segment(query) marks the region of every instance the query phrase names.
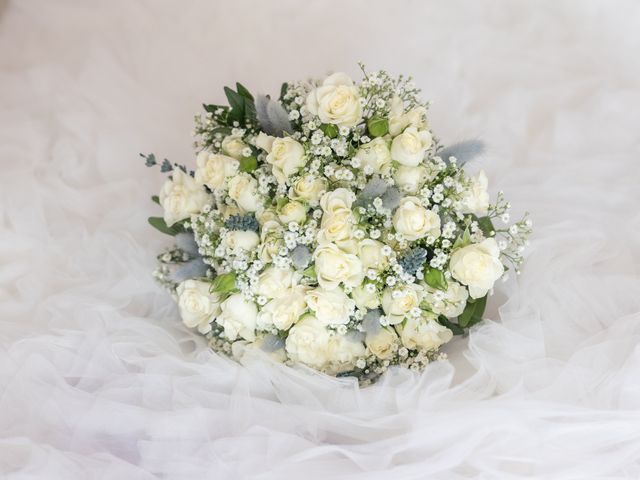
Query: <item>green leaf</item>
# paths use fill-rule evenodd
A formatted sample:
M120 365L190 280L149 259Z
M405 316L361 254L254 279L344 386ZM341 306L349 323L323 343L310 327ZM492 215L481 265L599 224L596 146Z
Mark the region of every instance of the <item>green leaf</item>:
M452 251L466 246L470 244L471 243L470 236L469 228L467 227L463 233L463 235L458 237L454 243L452 247Z
M437 320L442 325L448 328L452 331L454 335L461 335L465 333L465 330L457 324L452 322L446 317L444 315L440 315Z
M241 122L244 118L245 114L245 98L241 95L228 87L224 87L224 91L229 103L231 110L229 113L229 119L233 121Z
M165 220L161 217L149 217L148 220L149 224L161 232L169 235L174 236L179 233L183 232L184 230L181 225L175 224L170 227L166 224Z
M317 276L315 269L315 265L311 265L311 266L304 270L303 273L306 276L312 278L316 278Z
M440 290L446 291L448 286L444 273L438 269L428 267L425 271L424 275L424 279L427 284L431 287Z
M247 157L242 157L240 160L240 166L239 168L241 172L250 172L256 170L258 165L257 162L257 158L254 156L251 156Z
M236 289L236 275L233 271L216 277L213 281L210 290L211 292L222 293L228 293Z
M219 109L228 110L229 107L220 105L210 104L203 104L203 106L204 110L210 113L215 113L215 111Z
M151 200L157 204L160 205L159 196L155 195L151 197Z
M374 117L369 119L367 123L367 127L369 132L372 137L379 137L383 136L388 133L389 129L389 125L388 120L383 118L378 117Z
M280 94L280 100L283 100L288 90L288 83L284 83L281 85Z
M243 85L238 82L237 81L236 86L237 92L242 96L252 101L254 100L254 98L248 90Z
M469 299L465 308L458 318L459 325L464 328L473 326L481 321L486 307L487 295L478 299Z
M339 130L337 126L333 124L321 124L319 128L326 136L330 138L334 138L338 136Z
M490 217L487 216L483 217L476 217L479 226L485 237L490 237L495 235L495 229Z

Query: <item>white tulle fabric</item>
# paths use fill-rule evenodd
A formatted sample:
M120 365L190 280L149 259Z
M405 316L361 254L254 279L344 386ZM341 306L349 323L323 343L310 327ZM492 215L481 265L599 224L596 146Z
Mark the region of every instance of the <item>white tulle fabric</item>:
M25 0L0 4L0 475L12 479L279 479L640 478L640 93L640 5L636 2L406 2L352 1L89 2ZM421 375L395 369L374 386L362 390L350 379L337 380L251 358L241 367L208 351L201 339L181 326L172 300L151 281L155 253L168 242L146 225L146 217L158 213L148 197L159 189L161 174L146 169L136 153L152 151L176 161L192 162L188 131L201 101L222 101L221 86L238 80L257 91L276 92L280 81L340 69L356 75L355 60L398 72L411 72L434 103L430 120L445 143L476 136L488 142L490 152L470 169L485 168L494 192L501 187L518 210L530 209L537 228L523 277L499 285L489 303L488 321L446 347L451 362L433 364Z

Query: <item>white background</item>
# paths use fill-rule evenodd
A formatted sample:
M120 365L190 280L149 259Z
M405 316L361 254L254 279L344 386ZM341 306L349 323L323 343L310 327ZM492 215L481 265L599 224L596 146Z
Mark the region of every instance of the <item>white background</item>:
M640 5L632 1L237 1L20 1L0 3L0 474L16 479L285 478L640 478ZM432 365L421 377L398 371L370 389L252 361L242 368L207 351L203 342L180 325L172 300L150 280L155 254L168 242L146 225L146 217L159 213L148 197L159 190L162 175L144 167L139 151L187 163L193 162L190 132L201 102L223 102L222 87L238 80L255 92L276 93L283 81L343 70L357 78L359 59L372 69L411 74L433 104L429 121L444 144L468 138L483 138L489 152L469 169L485 168L494 193L503 188L517 212L531 211L536 231L523 277L499 286L488 307L488 321L446 347L452 362Z

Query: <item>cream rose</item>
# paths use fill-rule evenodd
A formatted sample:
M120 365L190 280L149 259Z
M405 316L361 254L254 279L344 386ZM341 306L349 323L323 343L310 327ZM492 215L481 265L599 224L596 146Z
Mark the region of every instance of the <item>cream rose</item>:
M376 291L371 292L362 286L357 286L351 293L351 297L355 300L356 304L359 309L373 309L377 308L380 304L380 300L378 296Z
M365 344L371 353L373 353L378 358L385 360L392 358L399 347L399 337L393 328L381 328L375 333L366 335L365 340Z
M395 212L393 218L393 224L396 232L401 233L405 239L412 241L431 235L437 238L440 236L440 218L436 213L423 207L417 197L405 197L401 201L399 206Z
M321 287L328 290L333 290L340 284L353 287L357 286L362 282L364 275L361 262L356 255L345 252L339 249L337 245L330 243L329 244L318 246L314 252L315 268L318 282Z
M454 251L450 259L449 268L453 277L463 284L468 286L470 295L473 299L484 297L493 286L496 280L500 278L504 271L504 267L500 260L500 250L494 238L489 238L477 244L472 244Z
M325 325L334 325L347 324L355 309L355 301L351 299L339 288L332 290L326 290L322 288L316 288L306 293L306 303L313 312L318 320Z
M330 342L331 362L330 372L337 373L347 371L352 369L359 358L363 358L366 354L366 349L364 344L353 335L349 334L344 335L337 333L332 336Z
M334 243L338 244L350 240L352 237L352 229L353 217L350 209L342 209L329 213L325 213L322 218L321 227L318 233L318 242L321 244Z
M423 162L425 153L432 145L432 136L427 130L419 131L414 127L408 127L405 131L393 139L391 149L391 158L401 164L409 166L417 166Z
M257 182L255 178L248 173L240 173L229 180L228 184L229 190L229 197L233 199L238 205L242 209L247 212L255 212L263 208L263 200L257 191Z
M306 220L307 216L307 209L301 202L295 201L290 201L283 206L279 211L279 218L282 223L286 225L291 222L295 222L301 224Z
M344 188L339 188L335 190L325 193L320 200L320 205L323 211L328 214L332 214L344 210L350 210L355 200L355 195L351 190Z
M197 328L200 333L205 334L211 331L211 323L220 312L220 296L216 293L210 293L210 283L191 279L179 284L177 288L178 304L180 315L185 325L190 328Z
M278 222L274 220L270 220L263 224L261 230L261 241L258 255L261 261L268 263L272 262L274 258L278 255L279 250L284 246L283 233L284 231L282 225Z
M370 167L372 173L380 174L389 172L391 165L391 155L388 142L380 136L368 143L360 146L354 157L360 164L359 168L364 170L366 167Z
M301 278L301 275L290 269L283 269L272 266L269 267L261 273L258 279L258 284L257 293L266 297L267 298L276 298L286 293L292 288L298 284Z
M214 154L206 151L202 151L197 155L196 162L195 181L201 185L205 185L213 190L225 188L227 179L237 174L239 167L239 162L234 158L219 154Z
M226 234L225 239L226 246L237 253L242 250L249 251L256 247L260 243L260 239L257 233L253 231L231 231Z
M280 330L287 330L299 320L306 310L307 306L305 298L307 287L300 285L289 289L278 297L273 299L263 306L258 315L257 322L258 327L264 329L275 327Z
M412 166L400 165L394 174L394 178L398 187L404 192L414 194L418 192L424 185L429 178L427 168L421 165L417 166Z
M382 249L384 244L376 240L368 239L363 239L358 245L358 256L360 259L364 269L384 270L388 263L388 258L382 254Z
M179 169L172 171L172 178L166 180L159 195L159 201L164 210L164 220L167 225L171 226L177 222L188 218L193 214L200 213L205 206L211 203L212 199L202 186L195 181L190 175L186 174Z
M321 369L327 365L332 359L331 343L331 337L329 332L325 326L316 318L312 315L305 315L301 320L291 327L285 343L285 348L289 358L295 362L300 362L312 367Z
M256 306L253 302L246 300L242 294L233 294L226 299L220 306L222 312L216 317L216 322L224 328L225 336L232 341L239 337L252 342L255 338L255 330L258 310Z
M418 349L435 350L443 344L449 342L453 335L452 331L438 323L434 315L426 315L428 316L415 318L416 317L408 318L405 323L396 327L399 331L401 340L404 346L410 349Z
M307 110L312 114L318 116L323 123L334 124L341 126L352 127L360 123L362 116L362 109L358 89L347 75L343 73L335 73L325 79L321 86L310 92L307 98L306 103Z
M286 179L295 173L306 164L306 159L304 147L298 142L289 136L284 138L276 138L271 145L271 149L265 160L273 166L273 172L280 184L286 183Z
M298 199L305 201L312 206L317 206L321 195L327 190L327 183L326 179L307 174L298 179L294 184L291 193L291 198Z
M421 301L424 293L422 287L416 284L412 284L401 290L395 290L388 288L383 292L382 301L382 307L390 325L395 325L403 321L406 316L410 313L412 309L419 307ZM400 292L394 295L394 292Z
M467 289L458 283L450 279L447 283L447 291L436 290L430 287L426 286L426 291L425 298L434 313L451 318L459 316L464 310L469 295Z
M476 177L470 179L470 184L468 189L464 192L461 203L462 207L462 213L472 213L481 216L487 216L490 199L488 191L488 180L484 171L480 171Z
M271 151L273 143L277 137L270 136L262 132L260 132L256 138L255 136L255 146L269 153Z
M243 156L242 151L247 148L247 144L243 142L241 135L230 135L225 137L221 144L222 150L228 155L239 161Z
M392 101L389 119L389 134L394 137L401 133L407 126L411 126L421 130L426 128L427 124L425 119L426 115L426 109L423 107L416 107L405 113L403 103L399 96L395 96Z

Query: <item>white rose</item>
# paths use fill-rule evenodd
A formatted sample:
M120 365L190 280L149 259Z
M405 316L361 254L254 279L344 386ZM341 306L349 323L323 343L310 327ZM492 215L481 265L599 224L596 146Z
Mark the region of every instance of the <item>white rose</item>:
M256 147L260 148L268 153L270 152L274 141L275 141L276 137L270 136L262 132L260 132L254 141Z
M361 262L356 255L345 252L339 249L337 245L329 243L329 244L318 246L314 252L315 268L318 282L320 286L328 290L333 290L341 283L345 285L353 287L357 286L362 282L364 275Z
M204 206L210 204L212 199L202 186L197 183L191 176L183 172L179 169L172 171L172 178L166 180L159 195L159 201L164 210L164 220L167 225L171 226L177 222L190 217L192 214L196 214L201 212Z
M405 131L393 139L391 149L391 158L401 164L409 166L416 166L422 163L424 159L425 152L429 149L432 144L432 136L427 130L419 131L414 127L408 127Z
M393 224L396 231L404 236L404 238L411 241L423 238L428 235L432 235L436 238L440 236L440 217L436 213L421 206L420 200L416 197L405 197L401 201L399 206L393 216Z
M278 215L274 208L267 208L256 213L256 218L261 227L265 228L263 227L269 222L275 221L278 225Z
M235 341L231 346L231 353L234 359L241 362L247 353L252 353L257 350L267 355L270 359L279 363L282 363L286 361L286 353L284 349L284 341L282 341L282 345L280 347L279 342L275 342L271 339L275 336L269 334L264 335L257 335L255 340L253 342L249 342L242 340Z
M352 369L359 358L363 358L366 354L366 349L364 344L353 335L349 334L343 335L337 333L330 339L330 352L331 364L330 372L334 374L350 370Z
M320 200L321 207L324 212L330 214L344 210L350 210L355 200L355 195L351 190L344 188L337 188L339 189L325 193Z
M259 275L258 282L258 286L257 291L258 295L262 295L268 298L276 298L286 293L292 288L298 284L302 276L291 269L284 269L270 266Z
M327 188L327 183L326 179L308 174L301 177L294 183L292 190L292 198L296 199L300 199L307 202L309 205L314 206L318 205L320 197Z
M467 289L458 283L450 279L448 283L446 291L437 290L430 287L426 286L426 293L425 298L434 313L451 318L459 316L464 310L469 295Z
M320 288L316 288L306 293L306 302L310 309L314 312L317 319L322 323L326 325L334 325L347 324L355 309L355 301L349 298L341 289L327 290Z
M381 253L384 244L376 240L368 239L363 239L358 246L358 256L360 259L365 270L369 269L382 270L386 268L388 261L387 257Z
M365 344L371 352L378 358L383 360L390 359L393 357L399 346L399 337L393 328L381 328L375 333L366 335L365 340Z
M190 279L179 284L177 288L178 304L180 315L185 325L190 328L197 328L199 332L205 334L211 331L211 323L220 312L220 296L216 293L210 293L211 283Z
M255 212L259 210L263 207L263 200L257 191L257 182L255 178L248 173L240 173L229 180L228 184L229 188L229 197L233 199L238 205L242 209L247 212Z
M380 300L378 296L376 291L371 292L362 286L357 286L351 293L351 297L355 300L356 304L359 309L373 309L377 308L380 304Z
M454 251L450 259L449 268L453 277L463 284L468 286L470 295L473 299L484 297L493 286L496 280L500 278L504 271L504 267L500 260L500 250L494 238L489 238L477 244L472 244Z
M271 327L275 327L280 330L286 330L296 323L303 314L307 308L305 297L307 287L299 285L281 294L278 298L273 299L263 306L258 315L257 324L259 328L266 329Z
M228 297L220 306L221 312L216 319L216 322L223 327L226 337L232 341L239 337L252 342L255 338L255 330L258 310L256 306L253 302L246 300L242 294L235 294Z
M286 179L295 173L306 164L306 160L304 146L289 136L284 138L276 138L271 145L271 149L265 160L273 166L273 172L280 184L286 183Z
M318 233L318 241L320 244L335 243L342 247L339 242L346 242L352 239L352 227L353 219L351 210L347 209L342 209L329 213L325 213L322 218L320 229Z
M370 167L373 173L388 173L391 165L391 155L388 143L384 138L378 137L368 143L361 146L353 157L360 162L359 168L363 169L366 167Z
M240 252L242 250L249 251L256 247L260 243L260 239L257 233L253 231L229 231L225 237L225 244L236 253Z
M234 176L238 171L239 167L239 162L234 158L228 156L202 151L197 155L195 177L196 182L206 186L213 190L226 188L226 180L230 177Z
M470 179L470 184L468 189L464 193L461 201L462 209L462 213L472 213L481 216L487 216L490 199L488 191L488 180L484 171L480 171L476 177Z
M410 349L418 349L435 350L443 344L449 342L453 336L452 331L438 323L433 315L429 315L425 317L408 318L404 324L396 326L400 333L400 337L404 346Z
M222 150L228 155L239 161L243 156L242 152L248 146L242 141L242 137L239 135L230 135L225 137L221 144Z
M266 263L270 263L277 256L280 249L284 246L283 233L284 231L282 225L278 222L274 220L269 220L262 225L261 232L261 239L259 255L260 260Z
M413 166L400 165L394 174L394 178L398 187L404 192L415 194L419 191L429 178L427 168L421 165L413 167Z
M322 86L318 87L308 94L306 103L307 109L311 114L318 116L323 123L334 124L341 126L351 127L357 125L362 120L362 109L358 89L347 75L343 73L335 73L324 80Z
M291 222L295 222L301 225L306 219L307 208L301 203L297 201L290 201L281 208L279 212L279 218L282 223L286 225Z
M288 355L291 360L313 367L320 369L326 366L331 360L331 337L329 332L325 326L317 319L312 315L305 315L301 320L291 327L285 343L285 348Z
M423 296L423 289L418 285L412 284L401 290L395 290L388 288L383 292L382 301L382 307L390 325L395 325L401 322L409 314L412 309L419 307L421 301ZM393 291L399 292L399 295L394 296Z

